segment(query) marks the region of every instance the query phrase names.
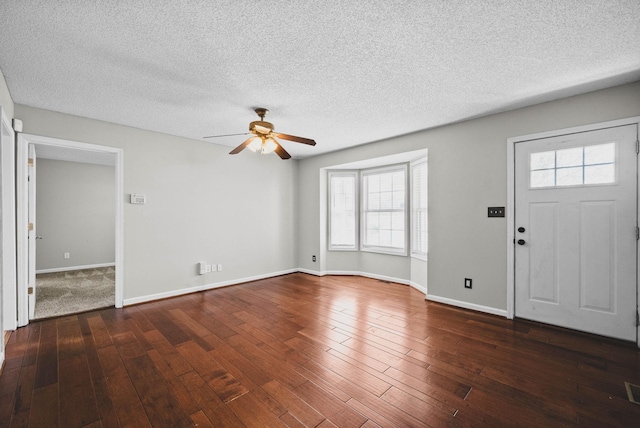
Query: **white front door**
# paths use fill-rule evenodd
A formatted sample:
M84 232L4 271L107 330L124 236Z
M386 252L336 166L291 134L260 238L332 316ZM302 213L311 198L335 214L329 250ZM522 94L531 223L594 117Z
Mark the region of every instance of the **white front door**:
M522 142L515 145L515 316L523 318L630 341L636 341L637 193L637 125L623 126Z

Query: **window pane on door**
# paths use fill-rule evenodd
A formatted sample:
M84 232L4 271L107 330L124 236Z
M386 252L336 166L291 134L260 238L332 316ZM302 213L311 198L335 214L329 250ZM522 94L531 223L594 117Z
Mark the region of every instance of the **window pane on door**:
M615 183L616 177L615 167L616 147L615 143L602 144L550 151L531 153L529 161L530 171L530 188L536 188L606 184Z
M606 164L604 165L597 165L585 166L584 175L584 184L594 184L615 183L615 169L614 164Z
M584 156L584 165L590 165L611 163L615 163L615 143L610 143L606 144L585 147Z

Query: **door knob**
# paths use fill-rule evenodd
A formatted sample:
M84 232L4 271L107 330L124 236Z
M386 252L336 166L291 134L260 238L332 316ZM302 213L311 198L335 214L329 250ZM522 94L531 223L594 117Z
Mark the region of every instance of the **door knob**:
M524 245L526 242L525 240L521 239L520 239L516 242L520 245Z
M526 229L524 227L520 227L517 229L519 233L524 233Z

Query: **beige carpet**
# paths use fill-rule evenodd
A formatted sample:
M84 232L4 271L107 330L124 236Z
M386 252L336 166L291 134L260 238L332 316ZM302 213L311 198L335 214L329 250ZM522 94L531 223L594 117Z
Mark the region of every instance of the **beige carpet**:
M110 267L40 274L36 275L36 302L34 319L39 319L76 313L99 308L114 306L115 298L115 267Z

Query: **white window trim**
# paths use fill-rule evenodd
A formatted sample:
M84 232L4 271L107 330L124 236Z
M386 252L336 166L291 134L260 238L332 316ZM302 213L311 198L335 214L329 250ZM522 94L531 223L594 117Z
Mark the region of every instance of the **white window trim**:
M415 160L410 163L409 173L410 183L409 189L411 193L409 198L410 218L409 230L410 234L409 244L411 249L411 257L417 259L427 261L428 257L428 231L426 235L427 243L427 252L420 252L414 251L413 230L415 211L413 207L414 203L413 197L414 187L413 169L417 166L425 165L426 171L426 179L427 189L428 189L428 157L422 157ZM429 199L427 190L427 226L429 217L428 214Z
M389 165L383 167L364 169L360 171L360 188L366 175L390 171L403 170L405 175L405 206L404 210L405 220L405 225L404 248L400 250L392 247L374 246L366 246L363 238L365 234L364 227L364 221L360 221L360 251L367 252L401 256L407 256L409 251L409 235L410 231L409 219L409 197L408 193L410 192L408 172L408 163ZM359 217L362 218L365 212L363 199L365 196L363 191L361 191Z
M327 174L327 184L328 189L327 194L328 199L327 232L328 249L331 251L345 251L350 252L359 251L360 233L360 218L359 189L360 187L359 170L330 170ZM354 231L355 237L353 246L338 245L334 245L331 240L332 234L331 208L332 194L331 178L335 176L349 177L352 176L355 180L355 193L354 197L355 205L355 226Z

